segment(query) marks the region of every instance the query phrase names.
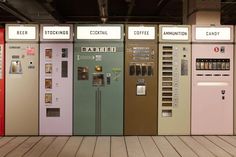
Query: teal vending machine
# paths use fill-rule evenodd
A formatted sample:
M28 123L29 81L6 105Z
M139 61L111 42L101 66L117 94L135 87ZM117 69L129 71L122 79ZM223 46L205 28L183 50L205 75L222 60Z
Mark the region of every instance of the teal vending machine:
M73 122L74 126L74 135L123 135L123 75L124 55L123 32L123 25L103 25L76 25L75 28L74 61L74 118Z

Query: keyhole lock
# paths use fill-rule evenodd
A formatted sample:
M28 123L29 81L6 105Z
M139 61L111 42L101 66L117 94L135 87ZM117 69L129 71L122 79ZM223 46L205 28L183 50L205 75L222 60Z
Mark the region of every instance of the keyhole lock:
M221 90L221 92L224 96L225 93L225 90Z
M222 98L222 100L225 100L225 90L221 90Z

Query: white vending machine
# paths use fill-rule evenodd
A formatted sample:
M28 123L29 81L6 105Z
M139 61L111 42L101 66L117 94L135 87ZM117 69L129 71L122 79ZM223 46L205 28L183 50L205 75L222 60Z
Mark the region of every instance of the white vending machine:
M233 55L233 26L222 25L220 26L198 26L196 25L192 27L192 97L192 114L191 133L194 135L233 135L233 71L234 70L233 66L234 62Z
M40 78L40 126L39 135L72 135L72 83L73 77L72 73L73 55L73 25L41 25L40 28Z

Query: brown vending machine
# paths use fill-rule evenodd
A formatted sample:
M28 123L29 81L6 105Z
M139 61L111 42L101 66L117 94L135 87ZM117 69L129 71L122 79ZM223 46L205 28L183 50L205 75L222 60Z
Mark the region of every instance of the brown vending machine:
M157 69L157 25L126 25L126 35L125 58L125 127L124 131L125 135L156 135L157 133Z

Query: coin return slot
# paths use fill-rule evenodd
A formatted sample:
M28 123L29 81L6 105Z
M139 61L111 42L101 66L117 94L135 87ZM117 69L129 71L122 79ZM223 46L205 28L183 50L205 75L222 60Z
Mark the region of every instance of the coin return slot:
M172 96L172 93L162 93L162 96Z
M163 67L163 70L170 70L171 72L172 68L173 67Z
M167 107L171 107L172 105L172 103L162 103L162 106Z
M163 76L172 76L172 72L163 72Z
M174 58L170 57L164 57L161 59L166 60L172 60Z
M46 116L49 117L60 117L60 108L47 108L46 111Z
M172 62L163 62L163 65L172 65Z
M172 91L172 88L168 88L164 87L163 89L162 87L162 91Z
M222 76L231 76L228 74L222 74Z
M174 48L171 46L163 46L163 50L172 50Z
M203 74L197 74L197 76L203 76Z
M172 101L172 98L162 98L162 101Z
M172 110L162 110L162 117L172 117Z
M172 51L163 51L163 55L172 55Z
M172 77L162 77L162 80L165 81L172 81Z
M162 85L165 86L172 86L172 82L162 82Z

